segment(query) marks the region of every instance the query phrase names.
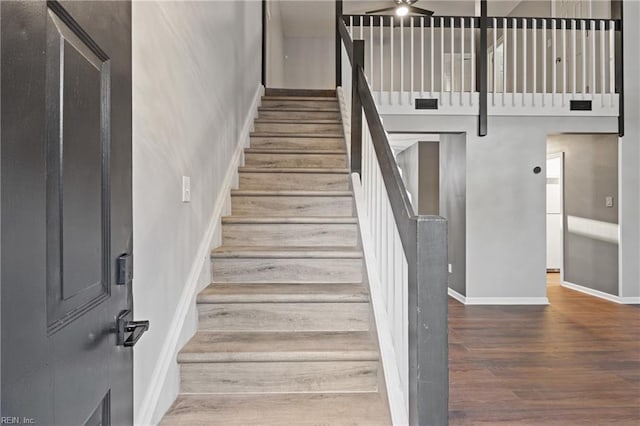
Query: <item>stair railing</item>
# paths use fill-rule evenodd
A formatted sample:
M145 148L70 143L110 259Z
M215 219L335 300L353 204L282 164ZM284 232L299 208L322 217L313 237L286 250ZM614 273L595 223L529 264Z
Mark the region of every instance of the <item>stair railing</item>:
M408 111L417 108L416 99L421 101L421 109L437 109L443 114L467 115L478 114L479 121L478 136L487 136L487 116L500 116L508 113L553 115L570 111L596 111L600 114L619 115L619 135L624 135L624 113L622 67L622 14L619 0L612 0L612 19L487 16L487 1L481 0L481 16L438 16L340 15L352 38L367 40L365 71L378 105Z
M339 19L338 28L342 45L342 88L345 106L350 116L350 150L354 189L359 219L363 230L362 235L387 389L394 424L407 424L424 426L448 424L448 384L447 264L447 222L443 217L415 215L392 152L364 70L364 40L352 40L343 21Z

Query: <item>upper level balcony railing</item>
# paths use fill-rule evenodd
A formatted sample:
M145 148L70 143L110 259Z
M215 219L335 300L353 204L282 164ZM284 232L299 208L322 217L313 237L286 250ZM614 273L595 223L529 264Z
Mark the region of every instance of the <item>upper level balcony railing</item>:
M416 16L344 15L343 19L352 38L365 40L365 72L381 113L471 115L481 112L482 90L486 91L486 115L583 115L616 116L620 114L620 77L617 72L621 62L616 55L616 45L621 25L619 20L599 19L487 17L484 26L482 17L439 16ZM484 35L486 46L483 51L481 41Z

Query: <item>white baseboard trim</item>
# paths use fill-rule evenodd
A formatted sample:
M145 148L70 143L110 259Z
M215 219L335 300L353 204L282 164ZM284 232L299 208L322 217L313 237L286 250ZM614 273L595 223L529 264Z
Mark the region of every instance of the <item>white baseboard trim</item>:
M361 237L374 314L385 381L387 389L387 395L393 425L408 425L408 403L403 396L405 392L402 385L396 359L391 332L392 327L385 308L380 278L376 271L372 239L367 230L368 219L364 213L364 200L360 180L358 174L352 174L352 182Z
M463 295L456 291L451 288L448 288L448 295L453 298L459 302L463 304L466 304L466 296Z
M215 232L220 225L222 216L236 178L238 168L241 164L244 148L248 145L250 135L264 89L260 84L256 91L251 108L241 131L235 152L230 162L214 206L208 227L201 241L175 312L158 360L141 406L136 417L134 424L140 426L153 425L160 414L156 412L162 394L168 392L177 393L175 389L168 389L164 386L172 363L176 363L176 355L180 348L178 347L187 315L195 300L196 296L199 291L198 282L204 268L208 265L207 261L210 257L210 252Z
M609 301L620 304L640 304L640 297L623 297L614 295L580 285L573 283L565 281L561 281L561 286L576 291L592 296L600 298Z
M549 301L547 297L473 297L465 296L465 305L548 305Z

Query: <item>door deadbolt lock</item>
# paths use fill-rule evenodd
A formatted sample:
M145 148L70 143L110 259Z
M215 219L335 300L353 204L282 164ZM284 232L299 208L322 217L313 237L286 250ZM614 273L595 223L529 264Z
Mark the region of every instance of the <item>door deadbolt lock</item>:
M149 320L137 321L132 321L133 316L131 310L124 310L118 315L117 322L117 346L131 347L134 346L145 332L149 330Z
M117 266L116 283L119 285L129 285L133 279L133 256L130 254L123 254L117 258Z

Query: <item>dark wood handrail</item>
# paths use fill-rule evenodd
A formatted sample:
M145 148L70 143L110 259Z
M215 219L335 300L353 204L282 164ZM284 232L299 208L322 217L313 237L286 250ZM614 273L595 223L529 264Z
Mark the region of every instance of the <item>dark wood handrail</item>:
M409 199L408 194L389 144L388 138L364 72L364 41L351 39L345 24L342 20L339 25L339 33L352 65L352 112L351 157L352 171L360 173L362 136L360 130L353 130L360 127L363 114L368 126L373 146L407 261L408 271L407 296L408 306L408 354L409 380L408 387L409 423L413 426L421 425L440 426L448 425L448 399L449 393L448 370L448 328L447 281L448 277L447 256L447 221L442 217L416 215Z
M360 79L366 84L358 85L358 90L374 148L390 203L396 224L398 225L400 237L405 253L410 253L415 245L415 229L411 221L416 216L403 180L401 176L390 146L387 135L370 89L366 82L364 70L360 69Z
M352 87L352 99L356 95L359 104L364 112L383 177L395 219L400 229L410 228L408 223L415 215L413 208L407 194L406 186L399 173L398 167L390 147L387 135L365 75L363 67L354 66L354 42L351 38L344 22L339 29L351 65L355 72L355 83ZM415 233L400 232L401 241L406 252L411 251L411 247L415 244ZM353 133L353 124L352 122L351 149L353 159L354 145L361 145L361 136ZM352 106L352 115L362 113ZM359 173L361 167L357 166L355 171L352 166L352 171ZM356 147L356 151L360 152L360 148Z
M346 51L349 59L352 64L353 61L353 41L345 24L344 20L340 21L338 30Z

